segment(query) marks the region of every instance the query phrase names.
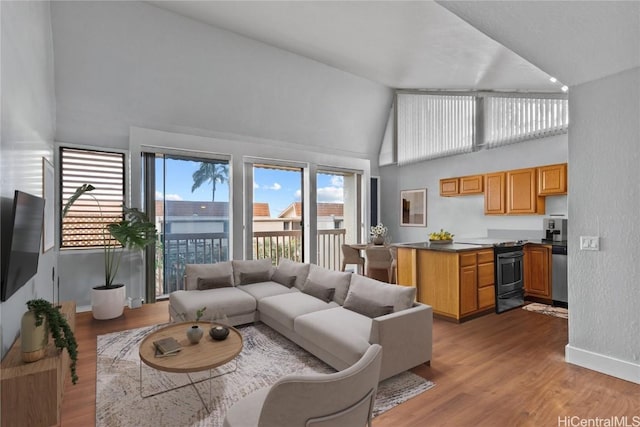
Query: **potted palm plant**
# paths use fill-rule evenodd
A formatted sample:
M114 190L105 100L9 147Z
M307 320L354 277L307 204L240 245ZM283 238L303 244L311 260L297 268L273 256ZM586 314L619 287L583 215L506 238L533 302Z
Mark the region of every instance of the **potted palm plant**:
M93 288L91 297L93 317L97 319L111 319L122 315L126 296L126 289L124 284L113 283L119 269L124 249L140 251L157 240L157 231L154 224L150 222L146 214L135 208L129 208L123 204L123 217L118 221L110 223L103 229L104 245L104 284ZM94 199L102 217L102 211L99 201L89 192L96 188L89 183L78 187L65 206L62 214L64 218L75 201L86 194ZM107 232L118 242L113 244L111 239L107 239Z

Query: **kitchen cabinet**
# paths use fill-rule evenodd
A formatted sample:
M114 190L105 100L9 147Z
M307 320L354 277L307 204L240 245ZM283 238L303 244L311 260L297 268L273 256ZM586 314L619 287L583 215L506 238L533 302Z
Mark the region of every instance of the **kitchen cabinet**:
M551 292L551 261L552 247L549 245L527 244L524 249L524 282L525 296L534 297L550 302L552 297Z
M538 196L559 195L567 194L567 164L563 162L563 164L549 165L537 168L538 180Z
M449 178L445 179L440 179L440 196L444 196L446 197L453 196L457 196L459 193L458 182L459 184L458 178Z
M440 196L447 197L465 195L471 195L482 194L484 189L484 175L471 175L469 176L441 179L440 182Z
M537 189L537 168L528 168L524 169L506 171L507 205L506 214L544 214L545 210L545 198L538 196Z
M459 252L424 249L406 248L398 247L398 284L417 287L417 300L431 306L436 315L458 321L492 310L495 304L494 299L494 272L493 249L485 249Z
M506 174L502 172L486 174L485 177L485 215L506 214L505 199L505 186Z
M472 175L471 176L459 177L459 191L460 195L468 195L483 194L484 175Z

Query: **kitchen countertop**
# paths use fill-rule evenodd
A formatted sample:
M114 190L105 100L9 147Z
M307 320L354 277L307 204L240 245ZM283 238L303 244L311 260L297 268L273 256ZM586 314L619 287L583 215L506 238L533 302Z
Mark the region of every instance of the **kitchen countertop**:
M409 243L402 243L394 245L401 248L407 248L427 250L445 252L460 252L487 249L493 249L493 245L489 244L479 245L481 244L473 244L455 243L456 242L444 244L440 243L421 242Z

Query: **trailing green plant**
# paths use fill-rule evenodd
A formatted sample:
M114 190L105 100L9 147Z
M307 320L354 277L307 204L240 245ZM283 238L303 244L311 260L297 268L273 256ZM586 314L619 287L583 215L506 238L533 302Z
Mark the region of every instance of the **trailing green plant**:
M204 313L206 310L206 306L199 309L196 312L196 318L195 322L197 323L204 314Z
M77 343L73 332L67 320L57 307L53 306L50 302L43 299L35 299L27 302L26 304L29 310L32 311L35 317L35 325L40 326L46 319L46 325L54 340L55 345L59 350L67 349L70 359L70 373L73 384L76 384L78 377L76 373L76 367L78 354Z
M112 287L114 279L119 269L123 249L143 250L147 246L155 242L157 238L157 231L154 224L150 222L147 215L136 208L132 208L122 205L123 211L123 216L121 220L116 222L112 222L102 229L104 245L105 270L104 275L106 288ZM64 218L75 201L85 194L93 198L97 205L102 219L103 217L102 209L97 198L89 193L96 188L90 184L84 184L77 188L64 207L62 215ZM107 239L107 231L120 245L111 243L111 239Z

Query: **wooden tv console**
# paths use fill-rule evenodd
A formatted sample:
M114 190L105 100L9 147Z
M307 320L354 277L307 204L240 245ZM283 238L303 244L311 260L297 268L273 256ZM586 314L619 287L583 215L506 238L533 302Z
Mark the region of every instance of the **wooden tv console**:
M60 413L65 382L69 376L69 357L67 351L59 352L50 337L46 354L44 358L32 363L24 363L21 358L21 343L18 337L0 365L2 416L1 414L2 427L19 426L45 426L60 425ZM62 303L61 311L67 319L71 328L75 332L75 317L76 305L74 301Z

